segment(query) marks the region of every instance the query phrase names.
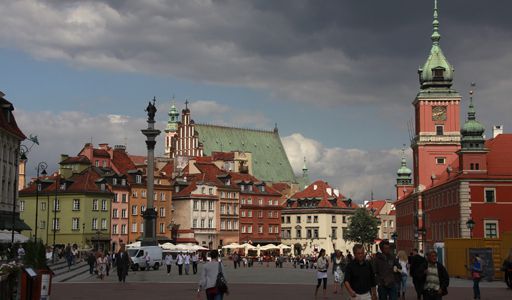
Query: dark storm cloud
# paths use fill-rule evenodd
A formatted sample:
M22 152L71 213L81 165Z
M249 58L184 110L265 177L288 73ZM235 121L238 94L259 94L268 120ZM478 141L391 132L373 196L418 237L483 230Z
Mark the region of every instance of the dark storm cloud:
M48 1L44 2L22 1L1 5L7 17L0 21L0 36L4 47L18 47L40 58L65 60L78 66L126 70L134 72L157 73L183 79L227 85L244 86L266 90L278 99L319 103L325 105L383 105L399 106L411 101L418 89L416 69L426 60L430 46L433 1L425 0L377 1L373 0L343 1L292 0L284 1L187 0L167 1L114 0L110 1ZM494 80L510 80L511 19L508 15L512 7L512 1L440 0L441 44L449 60L456 67L456 87L464 91L470 81L477 81L484 95L498 99L506 95L491 91ZM18 21L37 18L32 26Z

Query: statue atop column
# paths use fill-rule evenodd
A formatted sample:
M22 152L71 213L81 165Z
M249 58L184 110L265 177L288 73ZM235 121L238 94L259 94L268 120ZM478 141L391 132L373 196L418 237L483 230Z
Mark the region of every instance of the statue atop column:
M148 122L152 123L156 122L154 120L155 115L157 111L157 109L155 105L156 100L156 96L155 98L154 96L153 103L149 102L147 108L144 110L147 112L148 116Z

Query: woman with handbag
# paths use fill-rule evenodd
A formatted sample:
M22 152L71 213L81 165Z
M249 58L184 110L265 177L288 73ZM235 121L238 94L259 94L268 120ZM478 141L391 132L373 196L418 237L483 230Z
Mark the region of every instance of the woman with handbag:
M201 274L199 284L197 291L197 295L198 299L200 294L199 294L202 289L204 289L206 293L207 300L222 300L224 294L228 294L228 290L226 281L224 275L224 268L222 264L218 259L219 254L217 250L211 250L210 253L211 261L204 264Z
M481 279L482 269L482 264L478 254L476 254L473 258L469 269L471 273L471 275L473 282L473 287L474 299L481 299L480 292L479 284Z

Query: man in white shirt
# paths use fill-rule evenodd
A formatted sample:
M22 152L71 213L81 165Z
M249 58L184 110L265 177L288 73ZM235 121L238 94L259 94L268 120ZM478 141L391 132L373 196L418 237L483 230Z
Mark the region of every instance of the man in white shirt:
M182 275L183 268L184 258L182 254L183 253L179 253L177 257L177 262L179 275Z
M171 267L173 262L173 258L171 254L172 253L167 253L165 257L165 262L167 269L167 275L169 276L171 271Z
M185 274L188 275L189 275L189 270L191 258L189 253L187 253L184 258L185 270Z

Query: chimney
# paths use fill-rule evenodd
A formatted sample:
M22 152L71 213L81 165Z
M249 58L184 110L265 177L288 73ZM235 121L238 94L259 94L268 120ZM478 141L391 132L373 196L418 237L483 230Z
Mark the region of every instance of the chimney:
M493 138L496 138L499 134L503 134L503 125L494 125L493 128Z

